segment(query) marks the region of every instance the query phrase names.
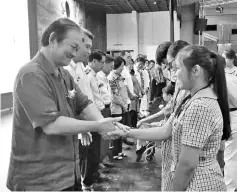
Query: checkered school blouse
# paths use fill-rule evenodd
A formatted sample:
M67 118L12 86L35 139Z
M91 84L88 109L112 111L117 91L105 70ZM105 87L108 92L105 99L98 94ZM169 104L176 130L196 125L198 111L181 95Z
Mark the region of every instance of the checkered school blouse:
M172 145L172 138L169 138L161 143L161 148L162 166L162 178L161 187L162 191L172 191L172 176L170 168L171 167L172 159L172 155L171 151ZM189 93L188 91L184 90L180 90L180 83L177 79L175 87L175 92L173 96L172 106L172 110L169 111L171 116L169 118L167 121L167 123L171 123L173 121L174 113L171 115L172 112L176 110L179 105L180 105L182 101ZM167 109L165 113L169 112L168 111Z
M197 147L201 149L199 161L192 177L187 187L186 191L226 191L226 187L220 167L216 159L216 155L220 147L223 125L223 120L220 108L215 94L211 88L207 88L200 91L196 94L185 104L183 109L178 117L174 117L173 123L172 134L172 157L171 172L173 177L178 163L182 145L186 145L192 147Z

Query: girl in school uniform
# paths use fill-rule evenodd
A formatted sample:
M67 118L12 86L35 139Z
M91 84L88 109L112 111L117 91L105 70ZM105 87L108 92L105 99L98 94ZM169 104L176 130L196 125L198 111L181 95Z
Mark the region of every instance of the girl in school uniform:
M222 173L216 157L220 146L221 140L228 140L231 134L228 101L226 81L224 67L220 60L220 56L213 53L203 46L189 45L182 49L178 54L176 58L177 70L177 77L180 82L180 88L191 93L184 98L175 111L170 117L164 126L146 129L132 129L126 134L121 131L116 131L109 133L112 135L121 135L146 140L161 141L172 137L172 147L171 151L172 157L172 162L170 168L172 175L171 189L174 191L226 191L226 187Z

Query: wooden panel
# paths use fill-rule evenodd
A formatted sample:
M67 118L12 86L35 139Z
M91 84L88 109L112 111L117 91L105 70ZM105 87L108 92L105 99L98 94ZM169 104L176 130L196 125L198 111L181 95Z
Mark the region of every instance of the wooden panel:
M85 27L94 34L95 38L94 37L92 49L95 50L97 50L106 51L107 43L106 23L106 14L105 9L94 9L92 10L87 7L88 6L86 3L85 8L85 16L86 20Z
M37 22L36 5L36 1L28 0L28 10L29 26L29 34L30 50L30 58L33 58L36 53L38 49L38 44L37 27Z
M83 22L85 19L84 20L85 15L84 14L84 3L80 1L76 2L73 0L66 0L68 1L62 0L36 0L37 12L37 21L38 41L38 46L40 49L40 43L41 37L46 28L54 21L58 19L63 17L67 17L65 3L66 2L68 3L70 12L70 16L69 18L78 24L84 26ZM33 0L28 0L31 1Z

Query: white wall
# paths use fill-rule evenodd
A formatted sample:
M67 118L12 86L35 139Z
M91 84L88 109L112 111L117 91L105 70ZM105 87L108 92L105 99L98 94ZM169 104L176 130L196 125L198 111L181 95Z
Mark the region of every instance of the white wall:
M147 13L140 13L139 16L139 53L148 55L152 55L148 52L147 48L153 46L157 46L161 43L165 41L169 41L170 39L170 21L169 12L151 12Z
M154 59L154 52L157 46L161 43L165 41L170 41L170 21L169 12L155 12L143 13L135 14L134 12L130 14L107 14L107 50L135 50L135 56L139 53L148 55L148 59ZM179 27L178 29L179 24L176 23L176 35L176 39L179 39L180 34L179 33Z
M137 50L138 52L137 43L137 21L132 16L132 14L108 14L107 17L107 50Z

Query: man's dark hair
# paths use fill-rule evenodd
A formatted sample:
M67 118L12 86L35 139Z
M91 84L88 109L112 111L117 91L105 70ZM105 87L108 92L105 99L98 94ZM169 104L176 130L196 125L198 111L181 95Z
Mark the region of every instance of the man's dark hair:
M143 54L139 54L138 53L137 58L141 57L145 57L144 56Z
M152 63L150 62L155 63L155 61L154 60L150 60L149 63Z
M100 56L106 56L106 53L102 51L96 51L102 55Z
M131 68L130 73L133 77L135 74L135 73L134 69L132 69Z
M146 63L146 59L143 57L138 57L136 61L139 62L146 64L144 63Z
M232 59L234 60L234 65L237 66L237 59L236 52L232 49L228 50L226 50L222 53L226 56L226 58L233 60Z
M119 68L122 64L123 62L125 66L126 61L125 63L125 60L120 56L119 56L115 58L114 61L114 68L115 70Z
M172 97L175 91L175 85L174 85L171 83L170 83L163 89L163 93L164 91L168 96L170 94Z
M129 51L123 51L125 50L121 51L121 55L123 58L126 54L127 53L125 52L130 53Z
M189 45L186 41L180 40L173 42L170 46L168 50L167 55L169 55L173 57L174 58L175 58L177 54L180 50L188 45Z
M89 60L88 58L89 62L92 62L94 58L95 59L98 61L101 61L102 59L102 58L101 54L97 52L94 52L89 55Z
M111 56L110 55L106 55L106 58L105 63L110 63L114 61L114 58Z
M158 46L156 50L156 54L155 56L157 64L161 65L161 64L166 57L167 55L168 50L171 44L171 42L164 42L162 43Z
M71 29L78 29L78 31L82 32L81 28L74 22L72 20L65 18L61 18L57 20L50 24L44 32L41 39L41 44L44 48L45 47L49 45L49 38L52 32L53 34L54 32L52 40L56 39L59 44L63 39L65 39L67 32Z

